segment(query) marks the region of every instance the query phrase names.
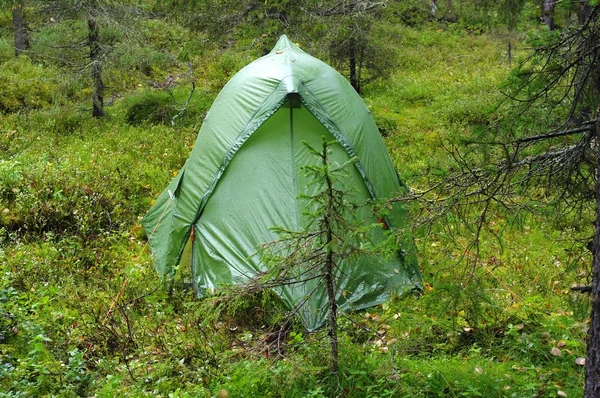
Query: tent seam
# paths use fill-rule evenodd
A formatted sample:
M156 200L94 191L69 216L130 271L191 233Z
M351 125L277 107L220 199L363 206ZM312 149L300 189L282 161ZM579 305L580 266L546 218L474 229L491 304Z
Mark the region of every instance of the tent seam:
M280 108L285 101L287 95L283 95L263 116L256 118L256 117L263 109L265 104L268 103L270 98L278 91L282 84L283 79L256 111L241 133L236 139L230 147L230 148L223 158L222 163L204 194L196 214L191 224L191 225L195 225L198 221L205 206L229 164L235 155L247 140L251 136L256 132L256 130Z

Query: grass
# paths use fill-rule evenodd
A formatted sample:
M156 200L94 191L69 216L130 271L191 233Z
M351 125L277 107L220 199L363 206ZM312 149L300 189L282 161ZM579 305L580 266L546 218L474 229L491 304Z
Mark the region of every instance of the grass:
M461 261L473 236L473 230L453 219L442 219L428 231L415 231L426 287L422 295L405 295L370 310L349 314L341 320L341 375L336 381L328 373L322 333L306 334L297 323L287 330L280 353L272 341L278 328L273 297L240 304L238 310L215 314L209 300L198 300L177 281L172 295L155 274L140 221L152 202L187 159L203 115L222 84L253 56L232 49L203 53L185 41L189 53L177 55L193 62L198 86L189 109L189 117L176 125L156 119L127 123L128 111L155 93L146 85L143 71L132 72L104 120L91 120L78 93L45 100L38 108L3 114L0 120L0 342L0 396L287 396L529 397L582 394L583 370L574 360L584 356L588 301L568 290L572 283L584 283L590 258L571 242L586 237L590 215L565 217L549 223L548 217L527 214L507 219L493 212L486 222L495 234L483 234L477 267L467 269ZM412 187L425 187L434 177L448 174L454 166L443 145L495 120L494 107L500 99L497 88L510 71L504 60L505 40L494 34L471 35L457 28L432 26L421 29L388 26L385 31L396 42L398 64L389 79L365 86L365 100L386 135L385 141L401 175ZM162 93L161 101L180 108L187 96L190 84L182 77L171 95ZM54 66L33 65L22 70L3 70L0 75L48 73L51 82L61 82ZM164 49L187 36L179 27L170 34L152 31L156 24L147 30ZM121 60L127 65L140 61L134 58ZM28 86L16 82L15 88L26 91ZM124 72L114 69L115 80ZM174 66L178 74L186 69Z

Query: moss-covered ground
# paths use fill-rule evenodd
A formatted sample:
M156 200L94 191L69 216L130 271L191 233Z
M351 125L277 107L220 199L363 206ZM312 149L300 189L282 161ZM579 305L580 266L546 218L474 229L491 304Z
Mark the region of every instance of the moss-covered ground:
M342 317L340 375L336 381L328 374L325 333L307 334L297 323L280 336L278 303L269 295L234 304L216 315L208 300L197 299L176 279L171 292L154 271L140 219L188 157L204 115L218 91L232 74L259 54L252 48L203 49L201 39L182 28L155 21L146 28L154 47L125 50L107 69L112 103L104 119L91 119L85 78L66 78L62 67L27 56L14 58L7 30L0 38L0 363L0 396L156 396L169 397L208 396L253 397L261 396L428 397L525 397L580 396L583 383L583 369L576 358L584 357L588 297L570 291L571 284L585 284L590 258L576 242L590 236L590 215L520 214L510 218L490 215L486 221L492 233L483 234L477 263L463 261L475 232L449 216L414 232L426 288L421 294L407 294L375 308ZM498 117L495 106L501 99L499 88L511 69L506 58L506 36L500 32L474 33L459 26L434 24L413 28L392 24L381 28L385 39L395 47L395 66L389 77L364 86L363 98L380 126L390 153L403 179L411 187L422 188L453 171L453 162L446 146ZM187 65L177 58L192 64L197 85L183 119L170 123L187 99L190 88ZM154 88L148 81L163 82L171 73L176 83L168 92ZM166 49L170 56L160 56L156 48ZM517 57L527 49L516 46Z

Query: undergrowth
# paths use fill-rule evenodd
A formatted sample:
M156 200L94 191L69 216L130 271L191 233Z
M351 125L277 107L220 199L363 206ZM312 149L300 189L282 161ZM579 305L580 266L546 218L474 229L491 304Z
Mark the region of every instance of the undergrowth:
M574 397L581 393L583 370L575 361L584 355L588 300L569 289L572 284L587 284L589 255L583 248L588 238L590 214L557 217L553 209L506 218L497 213L487 219L489 233L481 236L479 257L467 269L462 261L474 236L472 228L446 216L429 228L414 231L425 283L422 293L405 295L372 309L344 315L340 320L340 378L329 375L323 332L308 334L298 322L283 322L284 313L273 295L254 297L227 308L218 307L218 297L199 299L178 279L170 288L155 275L140 218L188 158L204 114L224 82L257 54L237 47L213 49L197 44L183 27L149 21L143 33L155 46L121 54L110 65L113 82L124 79L122 92L118 88L103 120L90 119L84 82L76 79L67 84L59 66L11 56L3 32L0 43L0 209L0 397L31 396L154 396L173 397L210 396L361 397L513 397L554 396L560 391ZM477 35L460 24L430 24L418 29L391 24L382 31L396 44L398 64L389 79L365 86L364 98L375 118L402 178L412 187L424 187L437 177L449 174L455 166L445 146L496 120L500 85L509 73L503 36L493 31ZM409 17L421 24L422 12L415 4ZM174 87L159 86L172 74ZM159 55L177 43L178 49L167 56ZM186 106L192 79L197 86Z

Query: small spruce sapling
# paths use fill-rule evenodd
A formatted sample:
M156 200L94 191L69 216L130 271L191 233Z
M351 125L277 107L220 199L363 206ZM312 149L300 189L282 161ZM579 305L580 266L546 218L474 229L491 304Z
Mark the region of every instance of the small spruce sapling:
M311 187L315 190L312 194L299 196L306 204L303 214L305 218L304 228L298 232L281 227L272 228L279 235L279 239L261 246L260 251L265 271L247 282L233 289L236 294L254 293L266 289L277 289L284 286L310 284L308 292L292 311L295 315L306 306L312 296L320 289L324 288L327 296L328 314L328 332L330 348L330 369L333 375L337 375L339 367L338 352L338 306L336 298L340 293L337 288L337 281L340 276L338 265L343 261L348 261L363 256L379 255L388 249L391 254L393 236L374 242L371 238L373 228L383 228L372 211L376 207L371 204L358 204L353 202L351 189L344 187L342 182L347 176L347 168L352 166L356 160L352 159L340 165L330 159L330 146L337 141L327 141L323 136L322 147L319 151L304 142L311 154L319 159L317 164L304 166L303 170L312 182ZM367 220L362 219L356 214L368 214ZM368 206L368 212L360 211Z

